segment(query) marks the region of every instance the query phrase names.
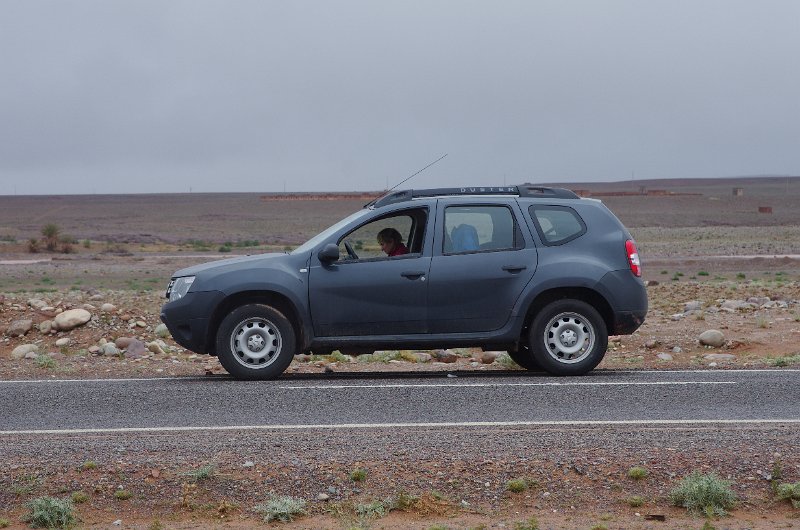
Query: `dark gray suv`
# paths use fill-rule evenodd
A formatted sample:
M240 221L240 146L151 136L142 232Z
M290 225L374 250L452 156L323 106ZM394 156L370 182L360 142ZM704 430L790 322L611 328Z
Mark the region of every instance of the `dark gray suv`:
M507 351L520 366L564 376L588 373L604 358L609 334L631 334L643 323L647 310L647 297L635 243L621 222L598 200L581 198L567 189L527 186L410 190L388 193L319 234L292 252L241 257L190 267L174 273L160 316L177 342L191 351L216 355L229 373L240 379L270 379L282 374L296 353L341 351L351 355L381 349L420 349L471 347Z

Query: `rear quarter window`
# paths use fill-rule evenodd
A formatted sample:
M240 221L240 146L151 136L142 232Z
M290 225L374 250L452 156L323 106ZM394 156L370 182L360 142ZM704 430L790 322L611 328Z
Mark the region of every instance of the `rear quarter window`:
M580 237L586 232L586 224L574 209L565 206L547 205L531 205L529 209L529 213L542 240L545 245L561 245Z

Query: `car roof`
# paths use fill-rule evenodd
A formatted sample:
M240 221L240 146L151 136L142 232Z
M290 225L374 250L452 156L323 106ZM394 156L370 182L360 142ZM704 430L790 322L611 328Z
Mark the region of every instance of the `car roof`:
M489 186L483 187L475 186L452 188L413 189L391 192L380 197L364 206L368 208L376 208L407 201L417 198L423 198L457 196L513 196L531 198L535 197L542 198L581 199L580 197L569 189L538 186L529 184L510 186Z

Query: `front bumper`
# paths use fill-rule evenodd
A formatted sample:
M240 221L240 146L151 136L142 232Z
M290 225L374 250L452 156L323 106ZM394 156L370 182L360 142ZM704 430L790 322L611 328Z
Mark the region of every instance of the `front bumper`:
M224 299L224 294L218 291L205 291L201 292L190 292L181 299L167 303L162 306L160 317L169 330L174 340L183 347L196 353L208 353L213 351L213 344L214 330L209 330L209 323L216 307Z

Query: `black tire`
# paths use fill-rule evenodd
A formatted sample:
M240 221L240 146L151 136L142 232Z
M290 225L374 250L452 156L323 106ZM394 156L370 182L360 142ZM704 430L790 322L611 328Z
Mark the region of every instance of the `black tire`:
M542 369L534 358L530 348L526 345L520 345L518 350L508 350L507 352L513 361L523 368L530 371L541 371Z
M538 363L541 368L551 374L560 376L575 375L582 375L594 369L602 360L607 350L608 336L606 325L598 311L588 303L572 299L565 299L551 302L541 310L532 321L529 334L529 343L533 359Z
M245 380L261 380L272 379L282 374L291 362L297 350L297 343L294 330L290 322L281 312L270 306L258 304L249 304L237 308L225 317L217 330L216 347L220 363L235 378Z

